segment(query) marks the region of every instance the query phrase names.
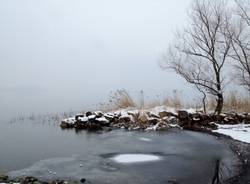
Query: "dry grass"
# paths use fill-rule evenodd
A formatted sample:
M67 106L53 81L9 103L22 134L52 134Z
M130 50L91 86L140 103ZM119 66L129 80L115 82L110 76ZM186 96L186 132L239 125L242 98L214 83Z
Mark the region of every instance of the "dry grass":
M171 107L176 109L187 108L193 108L198 110L202 110L202 103L199 97L191 101L185 100L181 91L175 90L171 94L167 95L158 95L152 100L147 100L145 103L143 93L141 90L141 95L139 100L137 99L133 99L129 92L124 89L113 92L109 95L108 102L99 104L100 105L99 109L103 111L107 111L116 110L124 108L135 108L135 107L139 109L143 112L144 109L152 108L158 106L165 105L163 106ZM250 98L246 96L240 94L236 91L232 91L224 95L224 106L223 111L226 112L232 111L241 113L246 112L250 112ZM215 110L216 103L215 99L210 97L207 102L207 108L208 112L213 112L214 108Z
M236 91L231 91L225 98L224 107L224 111L228 111L243 112L250 112L250 98L246 96L240 94Z
M71 111L67 111L69 112L55 113L39 114L21 115L18 116L11 119L10 120L9 122L12 123L28 121L33 121L39 123L58 123L63 119L68 118L73 116L78 112Z
M173 92L171 96L169 96L165 97L163 101L163 105L164 105L178 109L182 108L186 105L185 104L181 96L181 92L180 92L177 90L173 90Z
M101 110L106 111L116 110L119 109L132 107L136 107L136 103L135 102L127 90L123 89L119 90L114 91L116 92L111 92L106 103L100 103L99 105Z
M224 101L223 112L232 112L245 113L243 112L249 113L250 111L250 98L247 96L236 91L230 91L230 92L225 94L224 97ZM210 97L208 101L207 107L209 111L213 111L215 109L216 105L216 101L215 99Z

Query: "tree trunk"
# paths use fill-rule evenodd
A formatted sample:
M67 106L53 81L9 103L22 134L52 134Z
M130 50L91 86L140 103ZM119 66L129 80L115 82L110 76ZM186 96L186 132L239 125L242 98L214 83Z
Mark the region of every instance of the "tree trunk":
M207 113L206 108L206 97L204 96L202 100L203 106L203 110L205 114Z
M216 99L217 103L216 108L215 107L215 112L214 113L218 115L221 114L223 107L224 99L222 94L218 94L217 97L217 101Z

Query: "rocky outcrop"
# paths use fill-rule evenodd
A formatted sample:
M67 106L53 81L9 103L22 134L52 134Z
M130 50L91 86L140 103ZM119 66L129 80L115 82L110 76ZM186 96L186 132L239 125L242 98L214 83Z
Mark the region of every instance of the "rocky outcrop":
M84 183L89 184L91 183L84 178L82 178L78 181L71 181L59 180L43 181L35 177L30 176L14 178L11 178L6 175L0 175L0 183L8 184L12 184L16 183L17 184L79 184Z
M204 114L200 112L193 112L191 113L185 110L179 110L175 113L166 111L161 111L157 113L150 112L152 111L141 112L137 110L133 111L127 111L123 110L125 111L104 113L100 111L94 112L87 112L83 114L78 114L74 117L62 120L61 125L61 129L70 128L92 130L101 130L105 127L122 128L130 130L163 130L174 127L175 128L180 128L198 131L208 131L217 129L217 124L229 124L250 123L250 114L225 113L220 115L208 114Z

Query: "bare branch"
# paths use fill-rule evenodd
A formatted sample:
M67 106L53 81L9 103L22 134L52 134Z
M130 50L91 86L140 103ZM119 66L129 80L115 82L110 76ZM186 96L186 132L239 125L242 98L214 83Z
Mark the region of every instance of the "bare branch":
M206 93L210 94L216 97L218 102L216 110L216 113L220 113L223 105L223 98L224 80L222 71L231 53L232 47L232 40L228 31L227 33L231 18L228 13L227 3L223 0L195 0L190 13L190 26L183 30L183 32L177 35L175 43L170 45L169 49L165 57L163 67L174 71L189 83L195 86L197 90L206 96Z

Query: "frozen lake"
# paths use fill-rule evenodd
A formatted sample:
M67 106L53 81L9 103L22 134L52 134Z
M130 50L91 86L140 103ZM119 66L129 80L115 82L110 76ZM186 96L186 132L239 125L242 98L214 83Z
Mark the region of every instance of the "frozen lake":
M221 159L223 166L231 169L222 169L226 178L233 169L232 166L237 159L227 146L212 136L195 132L175 130L171 130L166 132L131 132L120 130L115 130L108 132L104 132L92 133L84 131L76 132L73 130L61 130L58 125L49 123L23 122L12 123L0 123L0 172L4 172L14 176L32 175L44 179L55 179L55 178L80 180L81 178L85 178L93 183L112 183L121 184L130 183L145 184L149 183L162 184L171 181L176 181L187 184L210 183L213 175L216 160Z

